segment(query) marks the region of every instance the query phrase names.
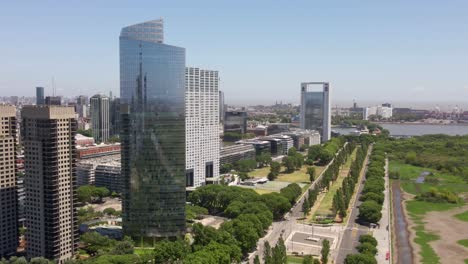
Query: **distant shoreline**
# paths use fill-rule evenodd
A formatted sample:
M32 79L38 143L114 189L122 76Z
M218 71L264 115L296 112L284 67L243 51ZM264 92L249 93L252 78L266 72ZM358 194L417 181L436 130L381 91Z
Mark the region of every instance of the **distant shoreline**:
M381 125L389 124L390 125L416 125L441 126L468 126L468 123L434 123L416 122L377 122L373 122L373 123Z

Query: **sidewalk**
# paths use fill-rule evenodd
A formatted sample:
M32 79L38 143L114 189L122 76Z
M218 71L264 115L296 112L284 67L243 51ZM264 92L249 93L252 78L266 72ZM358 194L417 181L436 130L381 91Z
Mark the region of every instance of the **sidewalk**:
M386 172L385 177L385 189L384 193L385 197L384 203L382 209L382 217L379 223L380 227L373 230L373 235L378 242L378 246L377 247L378 251L378 255L376 257L378 263L391 263L391 257L388 259L386 259L388 251L390 255L391 240L390 229L391 231L390 220L391 222L390 213L390 208L389 210L390 202L390 189L388 173L388 160L387 158L385 169Z

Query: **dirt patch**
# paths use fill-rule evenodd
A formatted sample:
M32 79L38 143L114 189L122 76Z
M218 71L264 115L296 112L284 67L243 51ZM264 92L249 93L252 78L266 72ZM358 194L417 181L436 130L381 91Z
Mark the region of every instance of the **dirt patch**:
M468 210L468 206L463 207L441 212L429 212L424 217L425 229L430 232L440 236L440 239L429 243L440 258L442 263L459 263L463 264L468 255L468 248L461 245L457 244L457 240L468 239L468 233L465 231L468 230L468 223L455 218L454 215L461 213Z
M414 195L403 192L402 193L404 206L402 206L405 216L406 216L407 226L409 234L409 241L413 251L413 263L421 263L421 257L420 255L421 249L420 245L415 242L416 235L415 228L417 225L413 220L408 214L408 212L406 208L406 201L410 201L410 200L414 199Z

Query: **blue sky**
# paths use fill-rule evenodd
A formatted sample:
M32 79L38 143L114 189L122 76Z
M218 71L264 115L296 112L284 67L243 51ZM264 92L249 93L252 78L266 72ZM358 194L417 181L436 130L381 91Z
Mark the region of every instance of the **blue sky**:
M220 1L51 1L1 1L0 6L0 95L33 95L35 86L46 86L46 95L51 93L51 80L54 75L58 94L68 96L112 91L117 95L119 90L118 37L121 27L161 17L165 19L165 43L187 48L187 65L220 70L221 86L228 103L271 103L275 101L298 102L300 81L330 81L335 102L352 101L436 101L468 101L468 1L462 1Z

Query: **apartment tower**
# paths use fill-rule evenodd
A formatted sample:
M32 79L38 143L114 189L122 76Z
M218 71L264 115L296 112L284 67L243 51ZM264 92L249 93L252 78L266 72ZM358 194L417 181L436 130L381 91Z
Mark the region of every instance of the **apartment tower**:
M123 211L123 229L125 234L134 238L137 243L153 243L158 237L175 237L185 234L185 189L186 185L185 164L185 49L163 44L163 21L159 19L125 27L120 32L120 74L121 116L122 176L124 180Z
M187 187L197 187L205 185L206 178L210 178L210 181L215 181L219 176L219 159L220 151L219 128L219 82L218 71L205 70L197 68L187 67L185 77L186 99L186 183Z
M110 117L109 113L110 107L110 101L108 96L98 94L90 97L90 113L92 125L92 131L93 137L97 143L103 142L107 142L109 138L110 130Z
M75 170L76 155L75 138L77 124L73 107L57 106L25 106L22 110L22 133L25 156L25 182L26 200L25 207L27 251L27 257L44 257L55 260L60 263L72 258L77 251L78 237L77 215L74 205L76 201Z
M323 142L328 141L331 137L331 114L330 95L329 82L306 82L301 84L301 95L300 118L300 126L302 129L315 130L319 131Z
M16 249L18 245L18 211L16 183L16 166L15 162L17 133L16 124L16 110L14 106L4 105L0 105L0 120L1 124L0 129L0 187L0 259L3 257L10 256L16 253Z

